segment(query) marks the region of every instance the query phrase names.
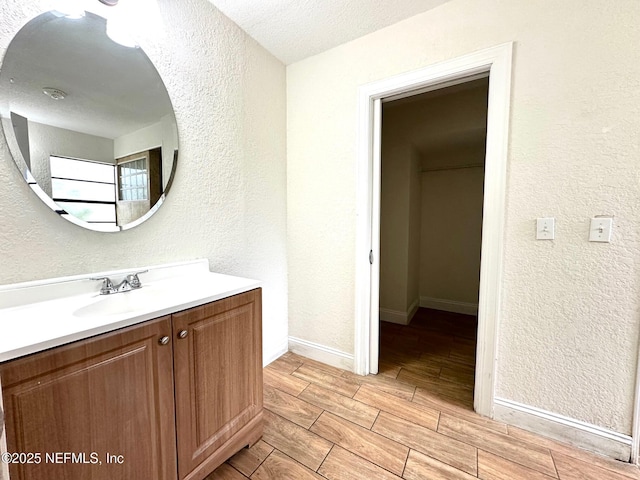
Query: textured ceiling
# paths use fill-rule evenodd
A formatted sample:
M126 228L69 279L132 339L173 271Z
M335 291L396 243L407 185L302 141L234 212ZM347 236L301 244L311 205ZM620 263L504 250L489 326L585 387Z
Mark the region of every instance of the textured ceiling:
M214 5L274 55L286 64L298 61L433 8L449 0L210 0Z

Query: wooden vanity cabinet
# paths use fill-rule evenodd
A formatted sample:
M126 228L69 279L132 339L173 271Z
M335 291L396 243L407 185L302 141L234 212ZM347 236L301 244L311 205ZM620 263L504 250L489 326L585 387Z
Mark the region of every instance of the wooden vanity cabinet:
M8 452L41 455L40 463L9 464L10 480L89 479L93 480L174 479L176 466L175 447L173 364L171 344L161 345L157 339L171 335L171 317L164 317L151 322L49 350L0 365L5 413ZM102 464L74 463L69 459L48 456L59 452L85 454L87 463L92 460L91 452L96 452ZM107 464L106 453L123 456L124 462Z
M245 446L255 443L262 433L261 290L257 289L182 312L0 364L8 452L41 453L40 463L16 463L9 466L10 480L202 480L228 458ZM45 454L76 454L74 461L67 457L49 457Z
M178 438L178 468L180 480L202 480L214 469L246 445L255 443L262 435L262 414L263 398L261 320L261 302L260 289L244 293L173 315L175 384L176 400L176 426Z

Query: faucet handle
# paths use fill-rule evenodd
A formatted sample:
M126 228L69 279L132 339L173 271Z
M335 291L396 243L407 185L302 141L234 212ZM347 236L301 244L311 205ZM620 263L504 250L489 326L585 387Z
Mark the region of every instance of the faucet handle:
M110 278L106 277L97 277L93 278L90 278L90 280L97 281L104 281L100 290L100 294L105 295L112 293L113 293L114 289L113 283L112 282Z
M127 275L126 279L129 284L133 289L142 287L142 285L139 278L138 279L138 275L149 272L147 271L149 270L144 270Z

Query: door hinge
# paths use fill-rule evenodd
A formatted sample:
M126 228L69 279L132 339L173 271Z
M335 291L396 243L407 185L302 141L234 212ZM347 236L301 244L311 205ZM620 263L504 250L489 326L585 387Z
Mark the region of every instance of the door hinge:
M373 253L372 249L371 251L370 249L369 258L369 262L372 266L374 260Z

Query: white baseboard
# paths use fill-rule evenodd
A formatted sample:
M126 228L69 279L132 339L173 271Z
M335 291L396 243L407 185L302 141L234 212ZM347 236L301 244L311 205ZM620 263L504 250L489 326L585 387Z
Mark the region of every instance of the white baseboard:
M407 315L405 312L388 309L380 308L379 310L380 320L383 321L403 325L408 325Z
M626 462L630 461L632 437L577 420L533 407L508 400L495 398L494 411L494 419L560 441L571 444L577 447L608 456Z
M407 312L381 308L379 310L380 320L383 321L403 325L409 325L413 317L416 313L420 305L419 299L416 299L409 308Z
M300 355L332 366L350 371L353 371L354 361L354 356L350 354L328 347L294 337L289 337L288 342L289 351Z
M263 367L267 366L288 351L288 339L285 338L278 346L277 348L269 352L264 351L263 360Z
M420 307L469 315L478 315L478 304L445 299L440 299L422 296L420 299Z

